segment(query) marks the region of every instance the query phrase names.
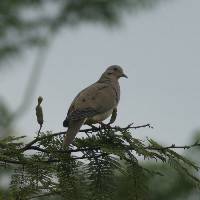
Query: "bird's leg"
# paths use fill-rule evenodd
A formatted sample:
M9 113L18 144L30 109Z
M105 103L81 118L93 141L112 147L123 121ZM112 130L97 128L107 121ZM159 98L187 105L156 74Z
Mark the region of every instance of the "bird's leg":
M112 114L111 118L108 124L102 123L104 122L99 122L99 124L100 124L102 128L106 128L110 129L112 127L110 125L115 122L117 115L117 108L114 108Z
M110 122L107 124L110 125L115 122L117 115L117 108L114 108L112 114L111 119L110 117Z
M100 124L102 128L107 129L105 128L110 129L111 128L110 124L111 126L112 122L113 124L116 119L117 113L117 108L116 108L114 109L113 110L112 115L110 120L108 124L102 123L104 122L99 122L99 124Z
M96 129L98 128L91 123L93 122L88 121L87 120L85 124L89 126L90 127L92 128L90 129Z
M97 129L97 127L91 124L89 126L93 129Z
M104 122L99 122L99 123L101 126L101 128L106 129L110 129L111 127L109 123L108 124L102 123Z

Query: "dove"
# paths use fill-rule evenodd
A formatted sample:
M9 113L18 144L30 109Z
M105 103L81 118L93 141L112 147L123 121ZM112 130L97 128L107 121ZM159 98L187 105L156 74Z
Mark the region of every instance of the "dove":
M63 122L63 127L69 127L64 138L63 145L68 147L72 143L76 135L79 131L82 125L84 124L88 125L92 125L98 123L102 123L106 119L111 116L109 124L111 124L115 121L117 114L117 108L120 98L120 86L118 80L122 77L128 78L121 67L117 65L112 65L107 68L98 81L86 88L81 91L75 98L72 102L67 114L67 116Z

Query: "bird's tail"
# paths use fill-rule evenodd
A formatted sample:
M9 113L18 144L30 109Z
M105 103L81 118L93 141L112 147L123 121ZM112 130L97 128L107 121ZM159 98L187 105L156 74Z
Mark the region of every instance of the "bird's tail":
M64 146L69 146L73 141L76 135L80 129L84 122L84 119L81 120L73 121L70 122L69 127L66 133L63 143Z

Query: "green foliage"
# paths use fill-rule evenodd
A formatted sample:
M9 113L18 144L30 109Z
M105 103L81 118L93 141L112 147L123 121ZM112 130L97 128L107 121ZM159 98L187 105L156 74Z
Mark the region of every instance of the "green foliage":
M56 32L61 28L67 26L74 26L83 22L100 23L110 25L118 24L121 18L121 14L126 10L134 10L140 8L145 8L150 7L162 0L108 0L110 1L104 0L59 0L55 1L49 0L22 0L18 1L14 0L0 0L0 7L0 62L4 61L7 58L12 57L18 53L18 54L29 47L41 45L47 42L49 33Z
M125 196L126 200L143 200L147 199L149 191L148 189L147 182L147 177L148 177L144 169L136 162L137 163L134 163L127 165L127 174L118 176L118 190L117 190L115 199L118 200L124 199Z
M186 200L187 199L189 200L192 194L196 194L200 195L200 191L196 189L191 181L183 174L182 175L173 170L173 169L166 166L160 165L155 166L151 165L148 167L156 169L162 172L166 176L159 177L155 177L149 180L148 184L150 187L149 189L152 191L149 200L161 200L159 199L166 200L173 200L182 199Z
M112 200L116 199L139 200L154 199L149 186L149 181L161 174L160 171L166 175L163 170L155 170L143 164L141 159L155 160L158 166L162 163L167 164L179 174L179 177L184 177L192 188L199 187L200 182L195 174L199 168L194 163L172 150L172 147L163 147L150 138L145 142L133 137L131 130L134 127L128 126L124 128L119 127L90 129L82 130L86 137L78 138L74 141L74 145L68 149L62 147L63 133L50 133L52 132L43 133L31 142L26 145L23 141L23 137L9 137L0 141L0 158L1 168L7 168L12 170L11 183L9 190L10 198L15 197L19 199L45 199L50 198L75 200Z

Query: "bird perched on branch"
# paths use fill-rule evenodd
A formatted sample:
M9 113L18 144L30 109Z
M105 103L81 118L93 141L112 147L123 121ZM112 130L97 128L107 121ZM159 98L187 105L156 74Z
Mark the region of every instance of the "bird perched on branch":
M66 119L63 122L63 126L68 128L64 140L64 145L69 146L72 142L83 124L91 125L97 123L101 123L111 115L111 118L109 124L113 123L115 121L117 114L117 106L119 102L120 98L120 88L118 80L122 77L128 78L124 73L122 68L117 65L113 65L108 67L104 73L103 73L98 81L81 91L75 98L72 103L68 111Z

